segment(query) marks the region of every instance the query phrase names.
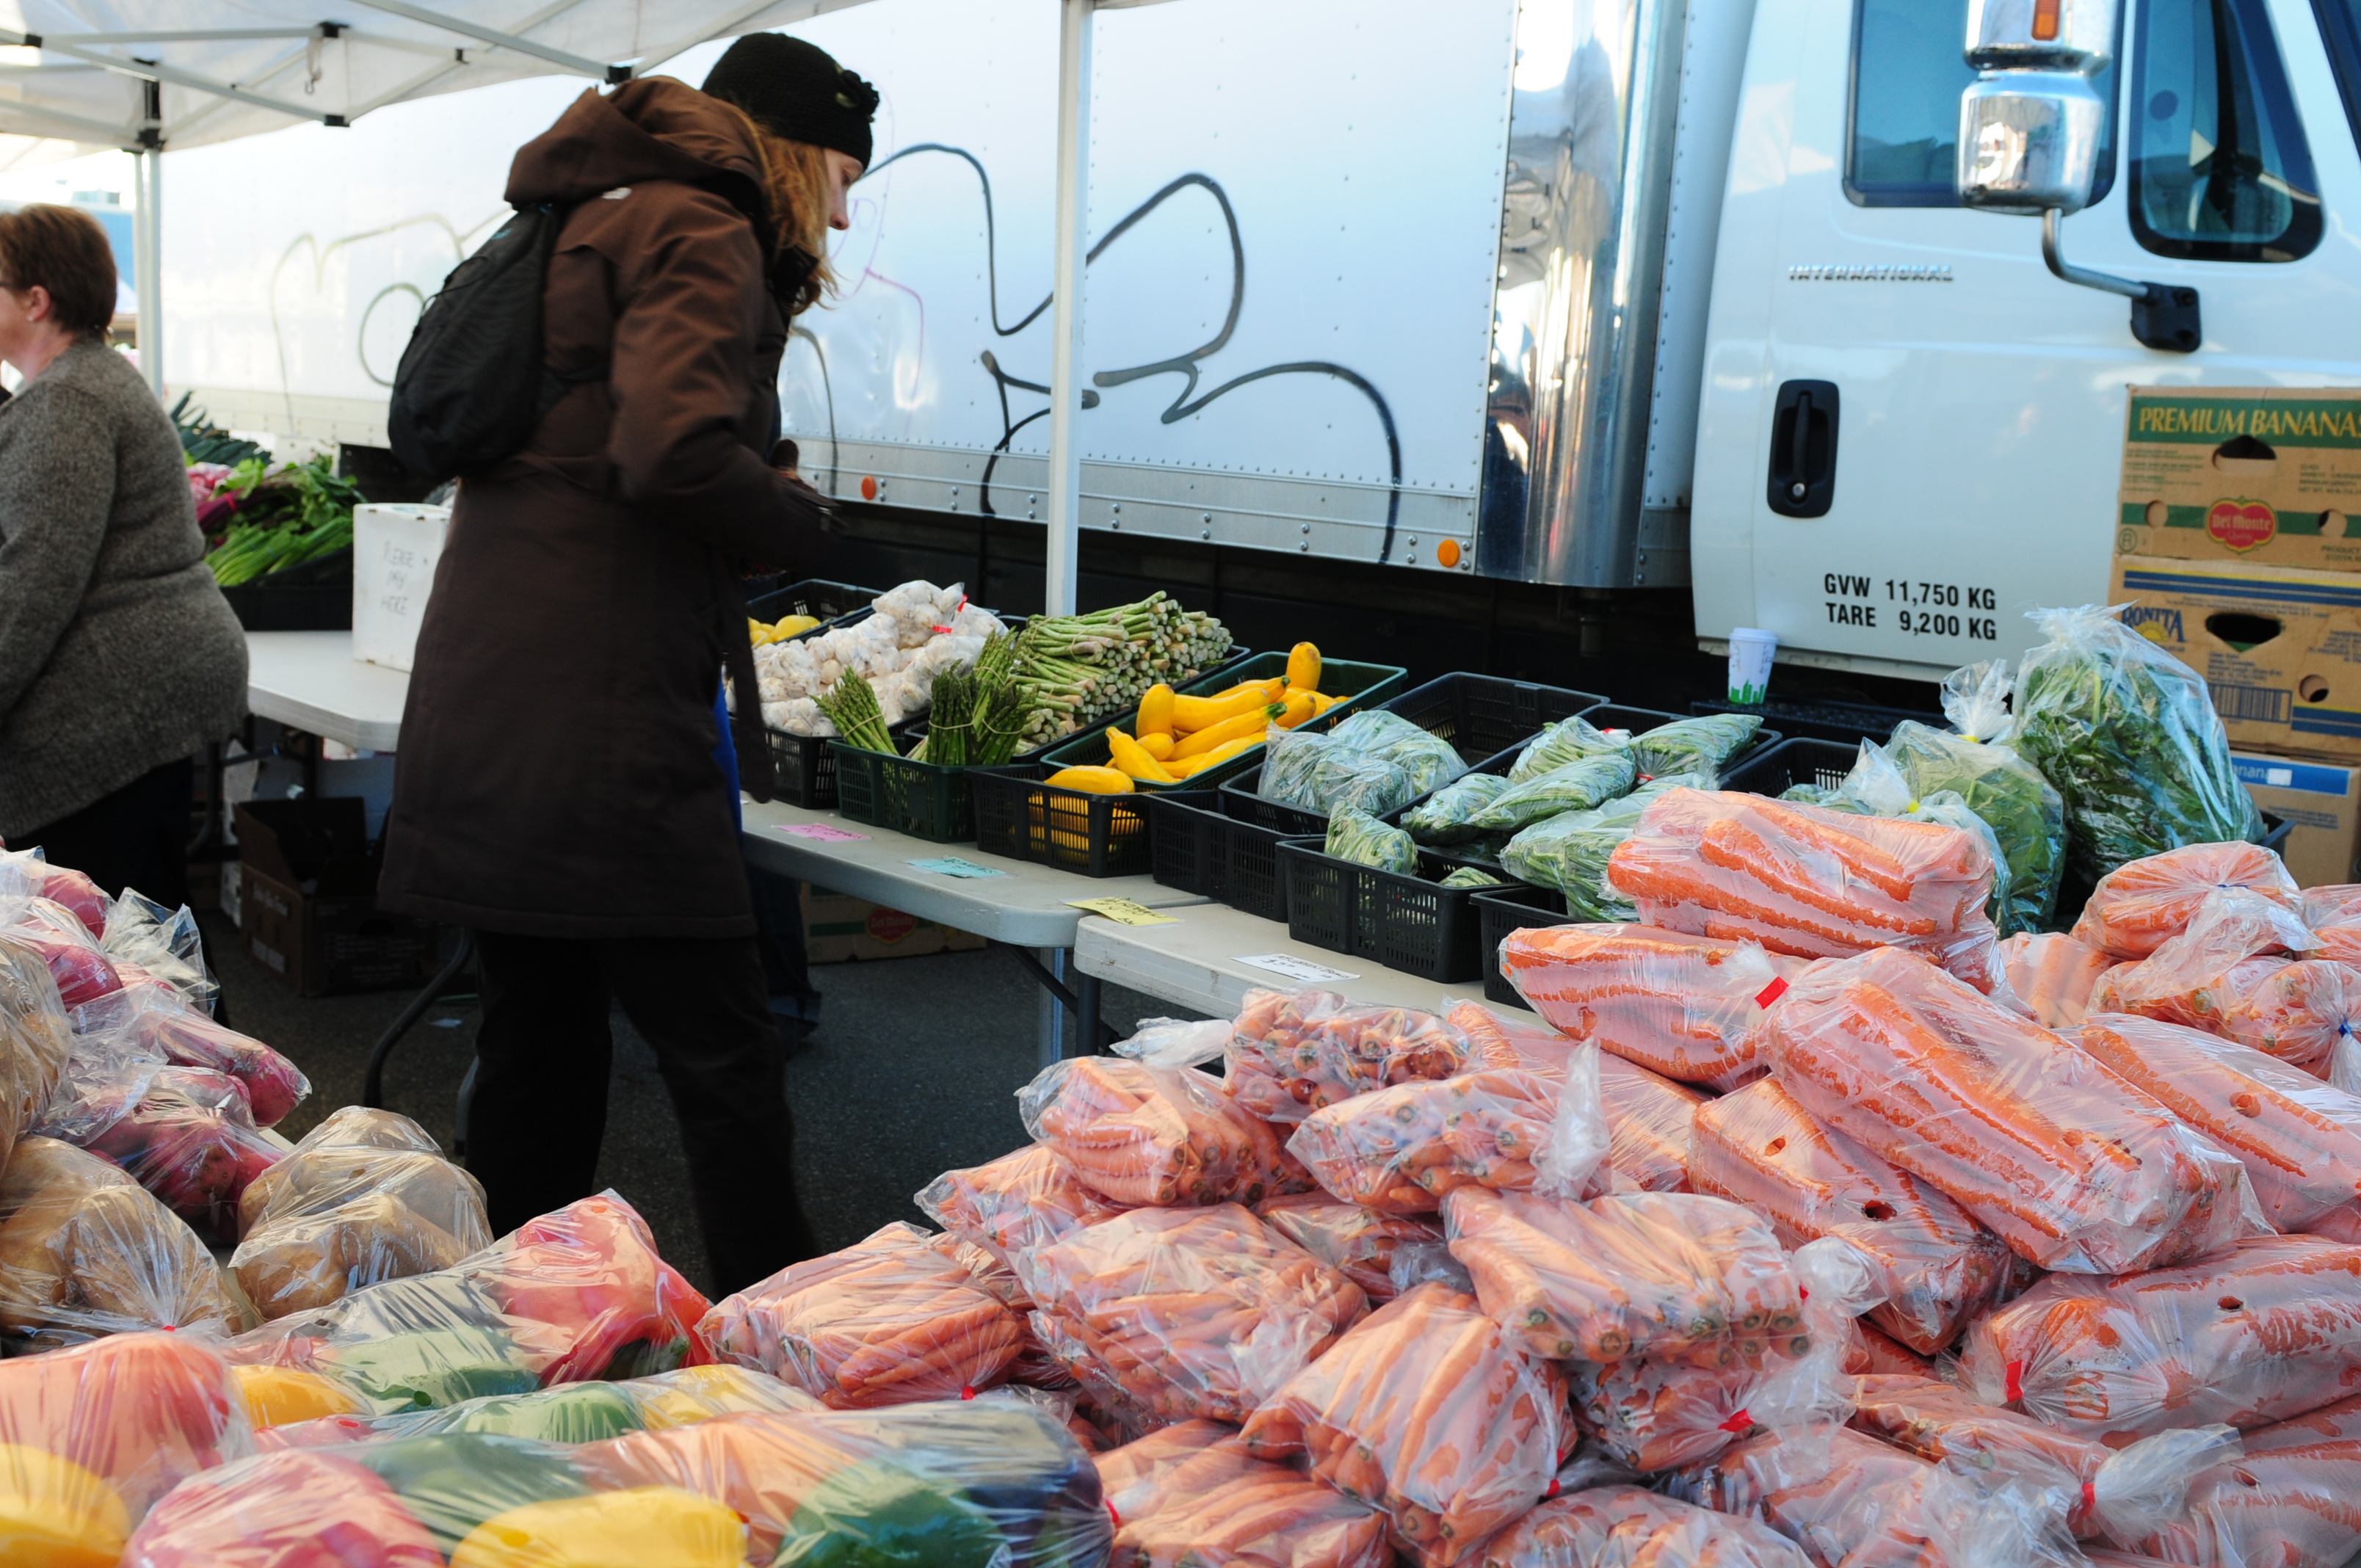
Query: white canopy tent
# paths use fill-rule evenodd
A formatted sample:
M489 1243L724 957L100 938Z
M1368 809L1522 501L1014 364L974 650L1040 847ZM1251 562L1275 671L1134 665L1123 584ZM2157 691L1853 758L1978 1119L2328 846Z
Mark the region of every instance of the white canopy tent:
M609 84L655 71L679 53L710 39L786 26L865 0L0 0L0 137L127 149L137 157L135 289L138 300L141 359L152 386L162 393L160 244L163 153L169 148L230 140L306 121L342 126L388 104L535 75L574 75ZM1080 463L1073 416L1079 405L1081 285L1088 236L1085 206L1092 11L1159 3L1156 0L1043 0L1061 9L1046 606L1052 614L1074 609Z

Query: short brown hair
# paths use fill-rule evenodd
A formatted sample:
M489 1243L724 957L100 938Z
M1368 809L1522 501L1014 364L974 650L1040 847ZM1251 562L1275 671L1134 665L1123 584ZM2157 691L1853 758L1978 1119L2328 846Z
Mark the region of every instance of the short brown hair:
M110 242L103 226L86 212L58 204L31 204L0 214L0 285L20 292L37 286L47 290L52 303L52 318L64 331L102 335L110 328L117 300L117 272Z

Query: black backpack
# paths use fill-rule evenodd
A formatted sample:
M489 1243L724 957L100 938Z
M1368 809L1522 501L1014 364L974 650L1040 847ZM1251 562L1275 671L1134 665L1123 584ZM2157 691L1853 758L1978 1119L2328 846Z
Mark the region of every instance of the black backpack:
M389 437L394 454L413 473L434 481L477 474L517 452L571 382L544 368L542 308L547 265L568 209L544 204L517 210L476 252L456 266L423 313L398 365L389 411Z

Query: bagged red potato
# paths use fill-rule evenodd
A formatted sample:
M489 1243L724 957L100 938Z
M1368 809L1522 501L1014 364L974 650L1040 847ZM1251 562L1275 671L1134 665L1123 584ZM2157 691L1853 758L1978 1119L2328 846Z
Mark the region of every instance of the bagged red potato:
M1841 957L1881 947L1906 947L1986 992L2001 981L1994 930L1986 912L1995 872L1989 848L1972 832L1916 819L1867 817L1744 794L1672 790L1648 806L1637 829L1609 858L1607 881L1632 902L1648 926L1729 940L1756 942L1772 951L1806 958Z
M1360 1317L1367 1304L1359 1288L1234 1204L1196 1211L1143 1209L1093 1225L1015 1260L1019 1278L1035 1302L1034 1332L1088 1388L1106 1399L1127 1401L1159 1423L1201 1417L1238 1421Z
M1802 1321L1802 1301L1787 1256L1766 1224L1746 1210L1719 1199L1687 1194L1614 1194L1580 1203L1470 1187L1454 1191L1444 1210L1451 1255L1467 1269L1485 1310L1531 1354L1602 1363L1634 1356L1707 1366L1730 1366L1747 1340L1795 1334Z
M16 897L42 899L58 905L72 916L77 923L93 940L104 938L114 901L84 872L50 862L38 845L26 850L0 849L0 899Z
M2134 1016L2103 1014L2089 1018L2074 1038L2078 1046L2242 1161L2265 1219L2282 1232L2307 1231L2332 1213L2361 1202L2361 1100L2264 1052L2198 1030Z
M1299 1122L1312 1110L1391 1084L1455 1076L1469 1068L1469 1043L1460 1030L1435 1015L1412 1009L1355 1005L1333 992L1249 991L1228 1036L1224 1083L1238 1102L1264 1121Z
M1005 1255L1051 1243L1079 1228L1126 1212L1085 1186L1056 1153L1038 1143L978 1167L944 1172L915 1197L917 1206L948 1232Z
M1748 1040L1749 1028L1801 965L1772 957L1752 943L1638 926L1575 925L1515 931L1499 945L1502 971L1538 1014L1559 1030L1671 1078L1716 1089L1734 1088L1763 1071Z
M20 1138L32 1131L59 1086L71 1055L72 1036L56 985L40 957L30 947L0 934L0 1164Z
M1446 1194L1466 1185L1577 1198L1589 1190L1609 1146L1598 1091L1598 1052L1586 1050L1570 1058L1566 1074L1556 1080L1519 1069L1488 1070L1375 1091L1315 1111L1297 1126L1287 1147L1329 1194L1394 1215L1437 1213Z
M73 1028L86 1042L97 1036L109 1055L126 1059L141 1057L176 1066L209 1069L236 1080L246 1089L250 1110L257 1126L273 1127L309 1095L311 1085L294 1063L269 1046L230 1029L200 1012L142 991L115 992L74 1009Z
M1967 1320L1993 1301L2006 1273L2009 1255L2004 1245L1950 1199L1841 1134L1823 1127L1774 1080L1765 1080L1697 1108L1690 1168L1692 1190L1743 1204L1768 1220L1782 1243L1792 1247L1823 1237L1840 1237L1866 1257L1877 1277L1879 1302L1870 1320L1916 1352L1932 1355L1949 1345Z
M1814 1118L1946 1194L2023 1257L2045 1268L2105 1275L2157 1267L2204 1254L2262 1229L2242 1165L2097 1061L2036 1023L1907 952L1889 948L1808 970L1766 1017L1757 1035L1778 1083Z
M716 1304L698 1329L718 1356L766 1371L836 1409L861 1409L972 1395L1002 1380L1025 1345L1021 1320L916 1227L896 1222L849 1248L795 1265Z
M1341 1494L1383 1509L1396 1546L1423 1568L1476 1561L1486 1538L1532 1508L1547 1492L1561 1456L1573 1443L1564 1379L1554 1367L1521 1354L1473 1299L1436 1283L1417 1287L1367 1318L1287 1381L1248 1420L1242 1437L1250 1453L1273 1460L1301 1459L1313 1475Z
M1271 1126L1245 1110L1223 1090L1222 1081L1191 1067L1159 1067L1120 1058L1082 1057L1054 1062L1018 1092L1019 1112L1028 1133L1064 1161L1082 1183L1113 1204L1133 1207L1257 1201L1277 1191L1294 1190L1294 1173Z
M2078 1025L2089 1011L2090 995L2102 976L2115 959L2070 936L2059 933L2020 933L2003 939L1998 946L2013 997L2036 1021L2053 1030Z
M213 1257L192 1230L124 1172L103 1159L52 1139L34 1137L19 1141L0 1174L0 1332L17 1348L42 1350L147 1328L200 1328L224 1335L241 1326L241 1313L225 1291Z
M1389 1214L1319 1192L1268 1198L1254 1211L1268 1227L1359 1286L1372 1304L1381 1304L1397 1295L1390 1270L1399 1249L1406 1245L1441 1245L1444 1239L1440 1224L1428 1218Z
M2288 1419L2361 1391L2361 1248L2308 1236L2268 1236L2244 1240L2212 1256L2172 1267L2108 1279L2056 1273L1971 1326L1964 1341L1961 1378L1985 1403L2014 1406L2049 1426L2115 1445L2164 1430L2225 1423L2246 1430Z
M292 1148L282 1137L255 1126L243 1085L220 1072L135 1060L121 1066L77 1072L48 1106L39 1131L83 1147L118 1166L207 1238L226 1245L237 1236L239 1206L248 1186Z
M1708 1509L1631 1485L1611 1485L1568 1491L1545 1500L1484 1545L1482 1568L1808 1568L1809 1561L1796 1546L1761 1522Z
M1094 1463L1116 1533L1107 1568L1390 1568L1384 1516L1299 1472L1254 1456L1231 1428L1214 1421L1192 1420L1160 1431L1097 1457Z
M2073 938L2119 961L2145 959L2188 927L2206 897L2223 889L2246 889L2289 911L2298 911L2302 896L2278 854L2258 845L2235 841L2189 845L2123 864L2099 880L2072 931Z
M2355 1508L2361 1492L2361 1398L2350 1398L2245 1435L2243 1453L2200 1475L2188 1488L2185 1507L2138 1545L2157 1561L2206 1568L2246 1568L2258 1563L2279 1568L2343 1568L2361 1548L2361 1512Z
M122 979L94 937L70 910L43 897L12 898L0 894L0 937L31 949L49 970L63 1006L71 1010L123 988Z

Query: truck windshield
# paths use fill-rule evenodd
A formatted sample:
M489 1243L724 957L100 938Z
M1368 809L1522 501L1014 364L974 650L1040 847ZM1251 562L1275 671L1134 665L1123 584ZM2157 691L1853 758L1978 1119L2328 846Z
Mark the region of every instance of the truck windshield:
M2133 229L2143 247L2158 254L2200 259L2272 262L2296 259L2312 250L2323 230L2321 205L2310 152L2263 0L2144 0L2137 31L2131 97L2134 127L2130 181Z
M1965 61L1968 0L1856 0L1845 189L1851 201L1864 206L1956 206L1955 161L1960 95L1977 75ZM2103 198L2114 182L2115 124L2112 109L2102 145L2092 204ZM2114 101L2116 76L2112 65L2094 81L2094 88L2111 106Z

